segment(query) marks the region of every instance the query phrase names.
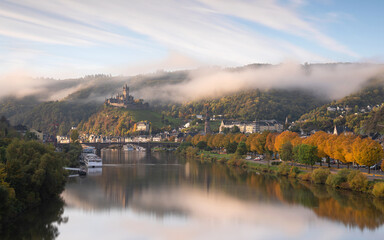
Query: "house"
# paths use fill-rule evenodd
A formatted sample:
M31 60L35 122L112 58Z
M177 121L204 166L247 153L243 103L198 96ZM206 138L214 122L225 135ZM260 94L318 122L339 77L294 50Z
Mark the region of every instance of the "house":
M142 121L140 123L139 121L136 125L136 131L149 132L150 128L150 124L148 122Z
M256 121L256 131L254 132L262 132L267 131L278 132L282 132L284 128L284 126L276 121L277 120L258 120L260 121Z
M23 136L25 135L28 130L28 128L26 126L19 124L13 128L15 129L15 130Z
M150 142L151 140L151 136L141 135L139 136L134 138L133 141L136 142Z
M44 135L42 131L33 129L30 129L30 132L35 134L36 135L38 140L43 141L44 139Z
M279 123L275 120L261 120L250 122L235 122L225 121L223 120L219 128L219 132L223 132L225 128L233 129L232 128L236 125L239 129L241 133L252 133L268 131L281 132L283 131L283 125Z
M70 138L67 136L58 136L60 135L56 136L57 142L60 143L64 144L66 143L70 143Z
M232 121L228 121L222 120L221 124L219 128L219 132L223 132L225 128L227 128L231 129L235 126L237 126L240 130L240 132L244 133L245 131L245 123L243 122Z
M161 135L159 134L155 135L152 139L152 141L157 142L161 142L163 139Z

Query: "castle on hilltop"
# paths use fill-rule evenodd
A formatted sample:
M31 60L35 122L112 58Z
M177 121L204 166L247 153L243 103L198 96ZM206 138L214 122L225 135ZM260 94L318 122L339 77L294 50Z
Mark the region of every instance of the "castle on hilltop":
M123 86L123 92L122 94L118 93L116 96L109 98L105 100L105 105L110 106L120 107L132 109L141 109L148 108L148 103L144 103L144 99L134 99L134 97L130 95L129 94L129 88L127 85Z

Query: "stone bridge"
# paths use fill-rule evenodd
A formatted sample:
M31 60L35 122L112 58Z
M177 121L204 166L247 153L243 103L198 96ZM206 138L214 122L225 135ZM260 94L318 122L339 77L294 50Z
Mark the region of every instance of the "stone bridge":
M181 144L177 142L119 142L101 143L99 142L95 143L91 143L83 142L80 144L96 148L96 154L100 156L101 152L101 149L106 148L113 146L116 146L121 147L124 145L130 144L132 145L139 146L145 148L147 152L150 152L153 147L169 148L173 148L177 147ZM65 145L67 145L67 143L60 143L62 144L58 144L58 147Z

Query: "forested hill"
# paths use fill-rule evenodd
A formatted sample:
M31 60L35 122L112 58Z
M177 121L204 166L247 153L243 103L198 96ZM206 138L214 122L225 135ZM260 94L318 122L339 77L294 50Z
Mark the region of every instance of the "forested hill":
M361 121L361 132L365 134L379 133L383 135L384 135L384 105L379 108L374 110L365 116Z
M155 111L147 109L129 110L131 109L120 108L109 106L102 106L99 111L91 116L87 119L85 119L79 124L78 129L81 133L86 133L98 135L103 134L101 135L124 136L134 134L136 133L136 123L140 121L145 121L150 123L152 133L158 132L161 130L170 130L179 126L180 122L176 119L165 116Z
M46 80L47 84L34 94L23 97L8 96L0 99L0 116L4 116L10 121L12 125L22 124L27 126L47 133L54 134L66 135L72 126L76 126L82 121L87 121L90 116L98 111L103 105L104 99L122 91L123 84L128 84L134 96L136 90L148 87L155 87L165 83L170 84L175 83L179 83L188 79L188 71L177 71L172 73L162 72L154 74L140 75L129 77L120 76L114 77L102 74L89 76L83 78L62 80ZM48 100L59 95L63 97L55 101ZM139 98L142 96L135 96Z
M204 114L205 110L204 106L209 105L209 113L212 115L223 115L224 118L229 119L247 120L264 119L275 119L284 122L287 116L290 121L296 120L305 113L310 111L315 108L320 106L327 102L325 99L318 97L310 91L298 90L284 90L280 89L262 90L257 89L255 90L244 91L218 98L195 101L182 104L171 104L164 108L163 112L167 115L174 117L185 118L185 119L190 118L197 114Z
M335 125L342 126L346 126L357 133L363 134L368 133L365 129L364 125L363 121L370 118L374 117L374 113L378 111L378 107L384 102L384 79L379 80L375 79L367 83L364 88L357 92L317 108L303 115L300 119L301 123L298 125L306 131L309 131L313 129L332 130ZM333 108L337 109L330 111L328 107ZM372 126L366 129L373 129ZM339 110L336 108L339 107Z

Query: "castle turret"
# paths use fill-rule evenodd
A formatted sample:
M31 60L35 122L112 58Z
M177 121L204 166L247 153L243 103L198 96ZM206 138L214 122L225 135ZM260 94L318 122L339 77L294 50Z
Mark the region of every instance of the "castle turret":
M129 86L128 88L127 84L123 87L123 91L124 99L127 100L129 95Z

